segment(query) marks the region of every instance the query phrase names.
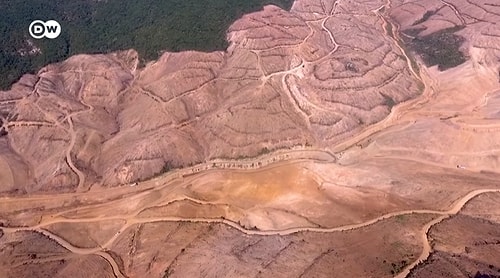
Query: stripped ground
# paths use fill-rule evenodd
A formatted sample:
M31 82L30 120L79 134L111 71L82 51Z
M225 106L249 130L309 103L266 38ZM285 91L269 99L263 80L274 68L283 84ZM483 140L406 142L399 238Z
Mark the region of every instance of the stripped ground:
M289 12L271 6L235 21L228 32L229 48L225 53L165 53L160 60L138 69L136 52L75 56L62 63L46 67L35 76L25 76L10 91L0 94L3 134L0 138L1 187L0 212L0 277L31 277L36 270L47 276L71 276L77 271L120 277L273 277L408 277L498 275L498 198L500 190L499 57L494 25L499 20L496 6L484 1L425 1L425 5L412 1L329 1L297 0ZM450 27L460 27L455 35L466 39L458 49L467 55L466 62L446 70L425 66L424 59L405 46L409 39L421 39Z
M4 208L15 208L10 203L17 203L34 214L36 223L23 222L24 216L18 210L2 215L4 220L2 234L10 237L33 232L40 236L44 236L79 258L93 254L108 261L115 276L139 276L147 273L156 277L163 273L200 276L218 276L222 273L247 276L258 270L265 277L278 274L280 267L267 269L274 261L267 262L263 256L274 252L257 249L249 262L238 258L237 254L225 255L229 261L228 268L212 267L206 268L207 264L222 265L215 261L205 260L213 257L206 251L227 253L228 244L217 247L203 247L207 242L206 235L212 240L226 240L227 234L220 235L220 229L233 231L230 242L251 238L276 241L279 254L288 248L284 244L289 238L304 237L305 245L292 248L281 263L289 267L292 259L298 275L342 276L352 271L359 258L347 259L348 255L332 252L339 247L325 245L325 241L332 240L345 243L348 237L364 250L374 244L373 250L379 254L372 256L365 268L357 268L362 276L371 274L382 277L411 271L417 263L426 259L431 250L427 240L427 230L441 221L460 212L471 199L493 192L500 192L500 185L495 189L486 188L495 185L496 179L472 178L473 174L463 175L450 183L463 182L462 186L481 187L455 199L456 195L439 192L425 196L439 195L449 201L435 200L432 204L451 204L435 209L418 209L425 206L423 202L414 202L415 209L399 210L367 218L366 214L351 213L350 224L322 227L292 213L295 206L289 206L287 211L279 216L273 226L267 226L273 219L271 204L262 208L262 213L253 226L238 219L238 214L231 212L231 206L241 206L240 210L249 214L253 211L246 206L267 204L261 198L269 195L249 192L256 199L244 198L245 202L236 199L233 205L229 201L235 198L227 195L226 190L204 193L205 200L178 194L195 195L197 177L204 181L210 172L184 177L183 181L171 182L161 186L140 189L141 185L134 187L135 194L120 193L118 200L102 202L103 194L79 193L62 195L59 204L66 204L59 208L45 209L39 205L54 199L45 197L6 198L2 201ZM286 164L282 166L271 165L261 170L247 170L246 182L255 182L252 172L257 173L264 171L284 171L298 165ZM336 207L347 207L341 200L356 201L356 197L339 190ZM286 193L296 193L298 197L306 189L310 190L311 184L302 183ZM327 216L334 219L346 216L346 210L333 210ZM183 266L181 258L195 259L199 263ZM146 248L151 255L134 257L140 248ZM148 241L155 246L169 246L173 244L173 249L165 248L158 249L147 247ZM341 250L365 257L349 248L354 245L348 244ZM166 242L156 242L163 237L146 235L150 234L166 234ZM287 179L276 179L275 189L279 189L279 181L289 185ZM3 257L11 264L12 253L3 253ZM342 268L329 268L331 258ZM403 236L412 244L407 247L402 239L393 237ZM195 251L196 255L185 250L202 248L205 252ZM309 252L297 253L293 250L315 250L320 253ZM241 183L245 171L235 175ZM227 170L217 170L215 174L232 173ZM377 195L373 201L365 200L365 204L376 204ZM47 261L58 261L62 258L58 256ZM217 200L220 195L227 203ZM373 210L357 205L358 209ZM41 246L32 248L46 248L42 241ZM24 263L31 264L37 262L29 260ZM310 192L301 197L306 200ZM64 198L74 202L61 202ZM380 251L382 247L393 251ZM280 198L276 197L268 199L276 201ZM243 185L242 191L250 190ZM249 236L242 238L240 232ZM379 237L386 232L388 237ZM245 262L241 265L233 260ZM31 205L38 209L28 209ZM409 223L419 223L416 227ZM262 191L267 187L264 182ZM23 271L16 268L11 271ZM12 245L6 241L5 246Z
M360 5L346 1L319 1L301 0L295 2L291 10L286 11L274 6L267 6L261 11L246 15L232 24L227 33L229 48L224 52L203 53L190 51L163 54L161 59L138 68L139 58L133 50L104 55L78 55L58 64L49 65L35 75L26 75L8 91L1 94L0 105L5 114L3 128L9 149L28 170L22 177L0 187L0 192L9 193L14 186L19 192L84 191L95 186L111 187L148 179L174 168L184 168L216 159L238 159L258 156L274 150L301 146L328 149L355 136L360 132L385 119L394 105L419 97L424 88L409 65L407 54L394 39L385 35L383 15L374 11L385 4L381 1L373 0ZM12 172L16 172L18 165L9 165Z
M397 219L385 220L372 226L358 230L331 234L310 232L304 232L286 236L264 236L254 235L242 236L240 232L221 224L209 224L182 222L167 222L147 223L134 225L120 235L108 249L108 253L117 260L120 272L132 277L147 275L151 277L161 277L166 274L176 277L196 277L207 276L211 277L258 276L282 276L286 273L295 276L314 277L331 273L333 263L341 276L352 272L349 266L356 262L365 264L367 268L356 268L360 276L373 275L380 277L389 277L393 269L401 266L415 258L419 252L418 235L414 232L433 215L421 215L417 217L402 217ZM12 250L20 264L35 265L36 259L31 258L28 250L16 246ZM71 274L72 269L60 255L49 254L46 260L59 264L64 273ZM26 276L29 272L23 265L8 268L8 278L16 272ZM40 234L29 232L18 232L4 236L3 240L10 244L9 238L16 236L21 238ZM352 253L351 248L357 246L364 249L364 253ZM297 255L297 250L302 250L306 255ZM159 245L166 247L162 251L155 248ZM390 232L389 227L397 229L397 233ZM387 250L386 254L379 255L381 250ZM50 269L51 263L43 266Z
M498 205L500 198L500 194L496 193L490 193L478 196L469 202L459 214L444 221L431 229L429 235L433 247L435 251L425 262L421 264L413 271L409 277L481 277L496 277L500 275L500 265L498 259L500 256L500 209Z

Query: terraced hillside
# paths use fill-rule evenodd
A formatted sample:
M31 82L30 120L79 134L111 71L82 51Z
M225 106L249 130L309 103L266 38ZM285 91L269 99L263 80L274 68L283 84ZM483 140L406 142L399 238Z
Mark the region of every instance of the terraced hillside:
M35 75L25 75L10 91L0 92L1 129L0 150L0 277L64 277L95 272L104 277L475 277L500 275L498 240L498 198L500 191L500 39L496 26L500 19L500 6L487 0L427 1L356 1L296 0L289 11L273 6L240 17L227 31L228 48L224 51L167 53L141 68L136 50L102 54L73 56L61 63L48 65Z

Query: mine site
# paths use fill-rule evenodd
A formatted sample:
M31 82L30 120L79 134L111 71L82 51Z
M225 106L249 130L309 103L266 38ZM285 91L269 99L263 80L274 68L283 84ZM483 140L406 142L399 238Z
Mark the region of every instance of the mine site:
M0 94L0 277L406 277L419 278L456 277L491 278L500 276L500 1L485 0L295 0L289 10L270 4L237 18L226 31L227 48L219 51L163 51L159 58L144 63L136 49L125 49L107 53L77 54L24 75Z

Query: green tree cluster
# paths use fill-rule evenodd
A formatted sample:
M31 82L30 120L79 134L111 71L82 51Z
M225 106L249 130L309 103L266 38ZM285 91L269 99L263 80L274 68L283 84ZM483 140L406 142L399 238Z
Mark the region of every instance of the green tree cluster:
M294 0L143 0L139 1L133 0L51 0L10 0L0 2L1 15L0 20L0 89L6 89L25 73L34 73L47 64L61 61L74 54L87 53L103 53L132 48L137 50L144 61L156 59L162 51L174 51L193 50L206 51L223 50L228 46L225 37L228 26L244 14L261 9L264 5L273 4L289 10ZM27 42L30 38L28 31L29 24L35 19L44 20L55 19L62 25L61 36L54 40L43 39L39 40L30 39L41 51L41 55L21 55L19 50L29 48Z

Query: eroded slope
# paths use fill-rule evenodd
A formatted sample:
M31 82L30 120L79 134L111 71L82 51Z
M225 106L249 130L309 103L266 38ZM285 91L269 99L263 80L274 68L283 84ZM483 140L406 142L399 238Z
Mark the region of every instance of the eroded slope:
M269 5L262 11L247 15L233 24L228 31L229 49L225 52L202 53L196 52L166 53L157 61L141 69L137 69L137 53L130 51L107 55L83 55L72 57L63 63L47 66L35 76L26 76L10 91L2 94L7 111L4 118L9 146L30 171L16 181L16 187L27 192L42 190L84 190L95 184L116 185L144 179L174 167L183 167L216 158L235 158L253 156L275 149L300 145L330 147L364 128L385 118L394 105L418 95L423 87L409 69L407 59L391 38L384 35L383 20L373 11L384 3L376 1L359 3L341 2L326 5L319 1L297 1L290 12Z

